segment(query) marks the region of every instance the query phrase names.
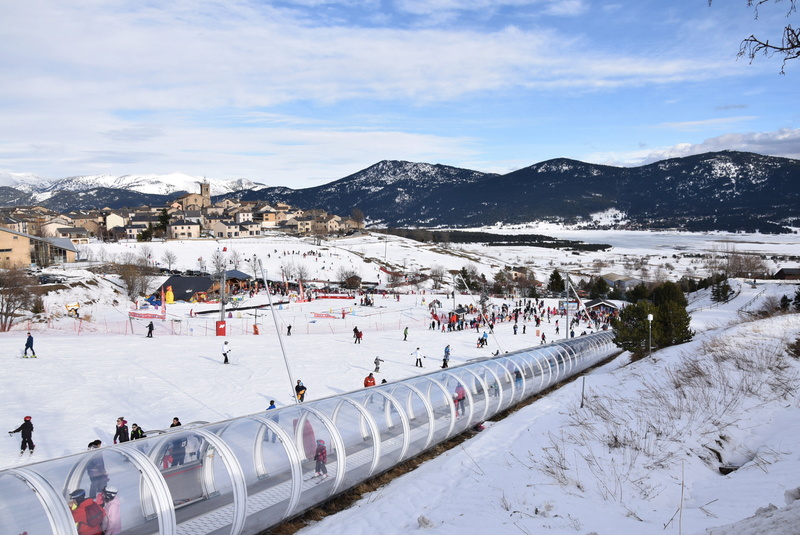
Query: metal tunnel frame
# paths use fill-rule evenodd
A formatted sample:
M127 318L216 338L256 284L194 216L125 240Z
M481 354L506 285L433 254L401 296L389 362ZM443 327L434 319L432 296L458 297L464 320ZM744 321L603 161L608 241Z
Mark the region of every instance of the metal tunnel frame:
M67 496L75 489L84 488L89 497L107 484L117 486L124 535L255 535L488 419L512 405L594 365L616 352L612 332L602 332L470 362L397 382L215 423L194 423L143 439L0 471L0 514L9 533L77 535ZM314 478L316 441L324 439L327 449L328 478ZM453 397L456 387L461 386L467 395L462 403Z

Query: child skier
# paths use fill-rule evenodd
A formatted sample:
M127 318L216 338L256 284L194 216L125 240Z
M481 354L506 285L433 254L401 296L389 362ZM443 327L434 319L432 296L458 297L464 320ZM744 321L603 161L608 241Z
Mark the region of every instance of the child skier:
M317 446L314 458L316 462L316 473L315 477L322 477L323 479L328 477L326 465L327 461L327 452L324 440L319 439L321 440L317 440Z
M25 449L29 447L30 455L32 455L35 448L35 445L32 440L32 433L34 429L31 416L25 416L22 424L18 428L13 431L9 431L10 436L20 431L22 436L20 456L24 453Z

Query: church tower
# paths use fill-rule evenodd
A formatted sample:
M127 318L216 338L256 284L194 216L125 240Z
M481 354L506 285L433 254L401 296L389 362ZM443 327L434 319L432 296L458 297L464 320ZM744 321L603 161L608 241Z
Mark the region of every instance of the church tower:
M200 187L201 191L200 194L202 198L202 207L210 206L211 204L210 184L204 181L200 183Z

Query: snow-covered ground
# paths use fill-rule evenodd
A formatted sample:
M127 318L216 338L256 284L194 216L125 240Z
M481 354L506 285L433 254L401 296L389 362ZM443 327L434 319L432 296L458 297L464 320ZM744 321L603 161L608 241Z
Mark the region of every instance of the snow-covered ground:
M570 384L501 421L488 423L486 431L359 501L350 509L303 529L306 534L400 533L425 527L435 533L706 533L800 533L800 506L791 502L800 483L799 362L784 349L800 337L800 314L753 321L748 313L783 295L793 297L797 285L733 280L736 297L722 306L711 302L707 293L690 296L695 339L689 344L654 352L652 357L631 364L626 354L586 377L586 407L580 408L581 382ZM271 314L234 313L231 319L232 366L221 365L221 339L214 336L214 316L190 318L191 303L169 306L167 322L158 322L153 340L144 337L144 322L127 322L128 303L114 278L72 269L69 288L46 294L47 321L21 321L12 332L0 334L6 360L0 391L6 430L15 429L26 414L33 416L35 457L18 460L18 435L0 442L0 468L86 450L86 444L97 437L109 445L119 415L146 428L165 428L175 415L183 421L211 421L262 411L273 398L279 407L294 402ZM315 279L334 279L340 267L353 268L365 279L386 282L374 259L412 272L438 265L453 271L472 264L490 279L501 267L531 261L541 281L562 264L574 271L622 271L623 255L650 256L652 269L669 262L673 279L688 271L703 275L698 259L677 257L680 252L720 252L719 244L737 240L736 251L757 251L773 256L797 254L797 237L620 233L575 234L576 238L613 244L609 252L579 254L528 248L455 247L445 250L395 238L368 236L315 245L292 237L219 242L197 241L146 244L152 261L160 261L167 247L178 256L177 267L197 270L199 257L208 261L217 248L249 260L238 268L252 273L250 259L256 254L271 278L287 265L303 265ZM507 351L539 344L532 325L515 336L509 323L499 324L488 348L475 348L475 331L444 333L428 330L428 302L470 304L470 296L444 297L424 288L412 288L399 298L377 298L374 307L363 307L355 300L323 300L285 305L276 312L281 333L291 323L293 336L282 338L295 376L305 382L310 400L359 389L376 355L385 360L380 376L392 381L425 372L440 364L444 345L452 345L452 366L499 349ZM108 260L126 253L142 254L142 244L94 245L84 251L90 258ZM33 332L38 359L19 359L28 328ZM429 357L423 370L414 367L411 352L417 347ZM82 320L66 317L65 304L80 302ZM352 327L365 331L363 344L353 344ZM541 327L548 339L556 339L554 322ZM720 464L742 466L728 475L719 474ZM744 520L772 503L779 508ZM266 302L262 293L244 305ZM770 267L797 267L797 263L777 263ZM409 341L402 341L403 328L409 327ZM250 334L256 321L262 335ZM731 529L717 527L737 522Z

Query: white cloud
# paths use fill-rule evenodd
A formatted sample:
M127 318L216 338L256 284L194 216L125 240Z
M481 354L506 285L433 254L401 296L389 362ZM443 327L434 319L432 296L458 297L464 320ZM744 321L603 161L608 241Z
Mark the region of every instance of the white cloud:
M612 165L635 166L651 163L670 158L676 158L717 151L732 150L796 159L800 159L800 129L783 128L775 131L767 132L732 133L709 138L700 143L681 143L668 147L656 149L643 149L622 153L597 153L586 156L586 161Z
M662 123L661 127L677 130L686 131L699 131L708 129L710 127L718 127L733 124L737 124L758 119L758 117L752 116L736 116L732 117L717 118L693 121L672 122Z

